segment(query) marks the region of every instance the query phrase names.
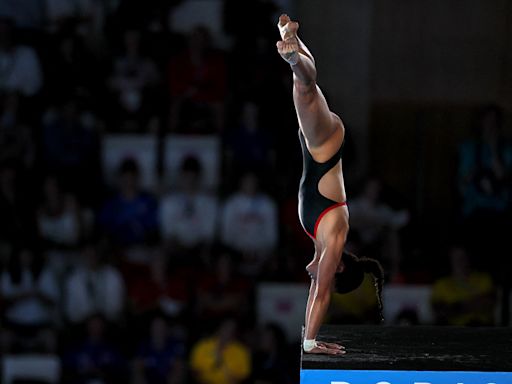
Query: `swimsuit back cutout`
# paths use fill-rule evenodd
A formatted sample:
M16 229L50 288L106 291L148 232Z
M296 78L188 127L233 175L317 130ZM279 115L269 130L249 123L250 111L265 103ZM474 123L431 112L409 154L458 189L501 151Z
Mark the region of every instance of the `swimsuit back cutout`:
M316 231L321 218L326 213L331 209L347 204L344 202L337 202L326 197L321 194L318 189L320 181L324 175L337 165L342 156L343 142L337 152L331 158L322 163L315 161L308 149L302 132L299 129L299 137L302 149L303 157L303 171L299 189L299 216L303 227L310 237L316 238Z

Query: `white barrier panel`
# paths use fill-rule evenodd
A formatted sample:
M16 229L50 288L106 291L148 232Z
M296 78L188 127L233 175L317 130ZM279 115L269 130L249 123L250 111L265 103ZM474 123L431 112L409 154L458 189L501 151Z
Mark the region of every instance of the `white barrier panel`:
M134 159L137 163L139 167L141 179L141 183L144 188L150 189L154 188L157 184L156 162L157 158L157 140L155 136L151 135L123 134L111 134L105 136L102 142L102 165L107 183L111 186L115 186L117 182L117 177L119 166L123 160L130 158Z
M271 322L280 325L286 333L289 341L300 340L302 326L304 322L304 316L308 292L308 286L304 284L272 283L260 283L257 289L257 303L258 323L263 324Z
M164 151L164 175L166 185L175 186L177 182L177 178L182 161L188 156L192 156L198 159L202 167L203 179L204 186L210 189L214 189L219 185L220 171L220 142L217 136L170 135L169 135L165 138Z

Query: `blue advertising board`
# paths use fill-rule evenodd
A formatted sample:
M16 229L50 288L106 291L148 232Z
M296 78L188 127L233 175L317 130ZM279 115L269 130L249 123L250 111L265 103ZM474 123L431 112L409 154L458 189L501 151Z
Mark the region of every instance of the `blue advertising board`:
M445 371L399 371L377 370L373 371L355 370L301 370L301 384L512 384L512 372L477 372L473 371L469 372Z

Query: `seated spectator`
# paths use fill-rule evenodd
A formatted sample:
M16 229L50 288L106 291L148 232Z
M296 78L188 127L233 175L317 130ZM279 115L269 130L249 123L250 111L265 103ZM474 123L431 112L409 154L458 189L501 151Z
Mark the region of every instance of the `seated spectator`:
M50 47L50 51L45 61L46 84L45 93L50 99L54 103L58 102L65 95L80 95L89 101L89 100L96 106L101 108L102 95L104 94L105 71L101 66L101 61L99 62L87 45L85 39L77 32L75 24L63 28L56 34L52 36L54 41Z
M148 242L154 238L158 228L157 223L157 201L152 195L142 190L140 185L138 164L135 160L130 158L124 160L121 164L119 170L119 186L115 196L105 203L99 215L99 224L106 235L116 244L124 246L135 245L141 245Z
M401 257L401 244L399 234L399 230L409 223L409 213L405 210L394 210L382 200L382 186L380 181L376 179L369 179L366 183L362 193L350 201L350 219L351 229L356 233L361 245L361 254L379 259L384 259L389 265L392 280L399 275Z
M239 318L243 318L248 315L251 296L250 286L246 279L239 276L232 256L228 253L224 251L217 256L214 268L210 271L205 273L198 284L197 291L197 313L199 321L221 320L229 316Z
M285 79L283 75L286 72L283 67L279 66L276 57L272 53L275 49L274 33L275 25L274 21L278 8L275 1L260 1L242 2L235 0L224 0L224 31L229 35L231 43L229 61L229 76L230 80L229 89L236 95L248 95L269 105L273 103L281 109L274 109L276 115L272 116L273 123L293 109L293 104L289 108L282 108L282 103L286 101L285 84L289 81L289 77ZM244 14L243 20L238 15ZM281 131L282 126L278 125Z
M229 167L233 173L238 174L242 171L248 169L264 170L269 168L273 168L275 162L271 139L260 127L259 106L252 102L244 102L242 109L239 124L228 132L226 140Z
M142 54L141 49L141 36L139 31L135 30L128 30L124 32L123 41L123 47L124 51L122 55L115 58L113 72L110 77L109 84L116 97L118 109L117 111L118 119L116 123L121 125L121 130L126 131L132 131L139 130L147 124L148 113L156 104L156 100L149 99L151 89L155 84L158 78L157 69L152 60Z
M70 275L65 285L65 312L67 319L74 323L81 323L94 314L100 314L110 321L118 320L124 307L124 299L125 289L122 277L118 270L102 261L99 252L98 247L91 243L83 246L83 263L75 268Z
M0 83L0 92L15 92L27 97L36 95L42 87L43 79L40 63L35 51L30 47L15 44L13 36L14 30L13 20L0 17L0 63L2 63L2 75Z
M210 32L206 27L197 27L191 34L188 41L188 49L170 60L168 72L171 101L171 114L170 118L171 130L186 133L205 133L220 132L223 128L223 103L226 92L226 74L225 63L223 55L212 47Z
M47 260L49 265L55 273L59 276L63 275L69 268L74 266L78 261L77 253L80 242L87 238L92 234L93 220L93 215L92 210L82 209L78 203L76 198L73 194L64 192L59 180L53 176L48 176L43 182L43 200L37 211L36 217L39 237L45 248Z
M58 175L66 184L68 188L79 196L85 198L96 193L95 188L90 187L97 181L99 171L97 167L99 163L99 151L96 121L94 115L86 110L77 98L69 98L64 100L55 108L50 108L43 119L42 146L43 158L49 171Z
M450 251L451 274L434 282L432 290L432 295L431 300L435 318L437 324L446 325L469 326L493 326L495 322L494 316L496 300L496 290L489 274L482 272L477 272L472 269L469 257L465 249L454 245Z
M137 266L137 272L127 284L131 310L135 316L140 316L155 310L159 310L169 316L179 316L185 309L190 299L188 283L189 281L188 276L178 269L174 270L170 273L165 257L162 253L158 252L153 255L147 273L145 268L141 266Z
M507 245L507 236L512 210L512 145L503 132L504 122L503 111L494 104L483 109L478 117L476 125L476 137L472 139L467 139L459 146L458 173L458 187L461 199L462 230L469 246L478 253L485 252L492 258L496 255L501 255L502 251ZM504 280L509 278L500 269L491 271ZM497 266L501 264L501 260L496 259L489 264Z
M21 101L18 93L9 93L0 96L0 162L12 160L26 167L32 167L35 156L35 144L33 140L33 136L30 128L25 124L26 122L20 114L20 105Z
M177 29L173 28L173 20L169 17L171 10L178 1L173 0L170 2L165 2L146 8L149 13L148 20L145 24L144 34L151 43L144 46L145 50L158 67L161 72L165 73L169 64L170 59L180 53L185 49L186 41L185 37Z
M2 315L5 321L0 337L3 341L1 348L5 351L12 351L16 347L31 350L38 348L46 352L54 352L56 345L56 337L54 330L58 320L55 316L60 294L57 281L51 271L46 267L42 258L35 255L32 250L25 248L12 251L7 269L2 272L0 278L0 300L3 304Z
M257 275L268 257L272 254L278 242L278 235L277 208L275 203L270 197L259 190L259 180L255 175L248 173L241 178L239 190L227 198L222 211L221 238L223 244L243 254L243 259L241 267L245 273Z
M234 384L241 383L251 375L251 357L249 349L236 339L236 323L232 320L224 320L214 335L199 340L192 348L190 360L190 364L196 381L200 384L220 384L229 383Z
M478 120L476 139L463 142L459 148L459 167L458 174L459 188L462 198L462 210L464 216L470 216L474 214L485 213L489 215L503 213L510 205L510 192L511 188L509 182L512 175L512 147L503 136L503 113L501 109L495 106L490 106L483 110Z
M94 0L45 0L45 11L47 20L51 25L62 24L69 20L77 20L84 18L91 17L93 12Z
M88 318L85 325L86 331L85 338L76 343L71 345L63 356L63 383L74 383L93 384L120 383L128 381L128 375L126 362L112 342L107 337L106 323L103 317L98 315L93 315Z
M49 176L43 181L43 201L38 211L37 218L38 228L40 236L50 248L63 248L76 247L83 238L91 232L92 218L92 212L82 211L75 197L71 194L65 194L57 178Z
M336 294L332 296L330 308L327 315L330 323L343 324L366 324L378 323L380 320L377 299L375 293L375 280L371 274L365 274L364 280L359 288L347 294Z
M139 349L135 358L134 371L135 384L141 383L162 384L180 384L185 382L185 366L184 362L185 352L185 346L183 341L170 333L169 325L164 317L160 316L155 316L151 321L150 325L149 336L142 344Z
M163 197L160 208L160 225L161 233L173 257L184 260L188 259L188 263L197 263L198 260L190 259L199 256L207 256L210 246L213 242L216 231L218 206L216 198L205 191L202 183L203 171L200 162L194 157L188 157L183 160L180 171L178 191Z
M304 231L298 218L297 205L298 207L298 197L297 193L293 193L282 200L279 204L280 215L279 218L281 234L283 238L281 242L284 248L279 251L278 257L285 256L289 265L284 266L287 272L279 274L279 272L274 276L282 278L284 275L292 277L292 281L302 281L309 282L309 277L305 271L304 266L310 262L313 249L310 237ZM272 257L270 262L275 261L279 258Z
M6 17L10 18L17 29L20 29L28 33L43 35L41 32L44 26L45 16L43 1L39 0L30 0L28 1L6 1L0 2L0 17Z
M260 384L291 384L289 372L290 370L290 355L284 331L277 324L267 324L259 330L253 362L253 370L252 382Z

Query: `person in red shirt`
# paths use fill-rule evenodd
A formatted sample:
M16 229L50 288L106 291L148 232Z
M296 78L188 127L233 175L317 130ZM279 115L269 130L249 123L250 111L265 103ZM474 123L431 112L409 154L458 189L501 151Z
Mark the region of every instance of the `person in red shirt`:
M172 131L179 131L189 133L209 133L219 131L223 126L222 106L226 91L226 76L225 61L222 54L212 48L209 30L204 27L198 27L190 34L188 49L170 61L168 70L169 82L169 90L171 98L171 106L170 127Z

